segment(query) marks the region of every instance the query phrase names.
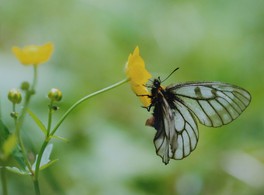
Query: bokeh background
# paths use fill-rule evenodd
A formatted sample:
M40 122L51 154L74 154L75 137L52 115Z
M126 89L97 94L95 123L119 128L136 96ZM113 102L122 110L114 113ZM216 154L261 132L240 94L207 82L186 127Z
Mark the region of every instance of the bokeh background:
M42 194L119 195L160 195L177 194L181 195L212 194L246 194L257 195L264 194L264 87L264 1L258 0L175 1L141 0L57 0L0 0L0 85L2 118L12 130L12 120L9 116L11 105L7 102L6 94L10 88L18 87L23 80L32 81L32 68L20 65L11 52L11 47L32 44L43 44L50 41L54 43L55 50L50 61L40 66L37 93L31 103L31 109L40 116L43 122L47 122L47 93L52 86L63 90L63 100L60 104L60 110L54 115L54 122L78 99L92 92L108 86L125 78L124 66L129 54L138 46L147 66L152 75L164 78L176 67L181 67L164 85L176 82L193 81L221 81L242 86L252 94L252 101L248 109L234 123L215 129L199 126L200 138L197 148L188 158L178 161L171 160L167 167L162 163L160 157L156 156L152 140L156 131L144 125L146 119L152 115L142 108L138 99L126 84L93 98L79 106L67 119L60 128L57 134L66 138L69 142L53 141L54 149L51 159L60 159L53 166L41 172L40 182ZM30 177L8 173L8 186L10 194L34 194L33 185ZM29 117L24 127L23 135L31 156L39 150L43 137Z

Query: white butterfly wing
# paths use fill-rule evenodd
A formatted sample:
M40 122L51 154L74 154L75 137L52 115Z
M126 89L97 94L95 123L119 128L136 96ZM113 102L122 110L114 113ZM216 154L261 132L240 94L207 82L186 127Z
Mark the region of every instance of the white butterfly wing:
M197 117L202 124L212 127L218 127L229 123L238 117L250 103L251 99L249 92L239 87L228 84L216 82L195 82L191 83L177 84L166 87L165 93L169 94L173 94L175 98L173 100L167 99L162 95L162 102L155 106L154 113L154 124L152 124L157 130L154 140L154 144L156 149L156 153L160 156L165 164L168 164L170 159L182 159L188 156L196 147L199 138L198 127L193 114Z
M182 100L184 104L192 111L202 124L212 127L218 127L229 123L238 117L246 108L249 104L251 100L250 94L246 90L236 86L228 84L216 82L195 82L191 83L187 83L168 86L166 89Z
M180 102L174 101L175 106L176 107L172 109L165 98L163 98L163 103L161 104L162 116L154 116L157 124L153 126L158 130L154 139L154 144L156 149L156 153L162 158L164 163L167 164L171 158L176 159L182 159L190 154L195 148L197 144L199 135L197 125L193 114L189 111L187 107Z

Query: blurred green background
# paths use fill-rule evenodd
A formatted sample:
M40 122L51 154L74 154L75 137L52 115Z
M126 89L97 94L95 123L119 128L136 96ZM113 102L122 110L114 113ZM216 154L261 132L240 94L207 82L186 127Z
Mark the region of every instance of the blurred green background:
M0 0L0 86L2 114L8 127L12 129L12 120L9 116L11 107L6 98L7 91L11 88L19 86L22 81L32 79L32 68L20 65L11 52L11 47L32 44L43 44L50 41L54 43L55 50L50 61L40 66L37 93L31 103L31 109L39 115L43 121L47 121L47 93L52 86L63 90L63 100L60 104L60 109L55 115L55 121L77 100L85 95L110 85L125 78L124 66L129 54L138 46L147 66L152 75L164 78L176 67L181 67L164 85L176 82L193 81L220 81L235 84L245 88L252 94L252 101L248 109L234 123L215 129L199 126L200 138L196 150L186 159L178 161L172 160L166 167L161 161L160 157L156 156L152 140L155 133L154 129L144 126L146 119L152 115L142 108L138 99L126 84L93 98L79 106L67 119L60 128L57 134L67 138L69 143L53 140L54 148L51 158L60 160L55 164L41 173L40 182L42 194L121 195L160 195L177 194L181 195L212 194L264 194L264 85L264 1L258 0L175 1L141 0L57 0ZM34 194L31 178L8 173L8 186L10 194ZM29 117L22 133L32 155L38 151L43 138Z

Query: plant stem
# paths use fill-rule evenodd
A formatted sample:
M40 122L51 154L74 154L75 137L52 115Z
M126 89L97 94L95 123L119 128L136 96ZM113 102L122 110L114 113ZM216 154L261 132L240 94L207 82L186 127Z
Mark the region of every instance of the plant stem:
M47 133L46 137L49 137L51 128L52 118L53 108L52 110L53 103L52 99L49 106L48 120Z
M38 157L36 162L35 173L34 178L35 176L35 180L38 180L39 174L40 165L42 156L44 152L46 147L48 144L50 140L50 138L46 138L46 139L43 143L39 152Z
M45 141L43 143L39 152L38 157L36 163L34 180L34 184L36 181L36 185L38 180L39 174L39 172L41 160L46 147L48 144L51 138L50 137L50 132L52 120L52 116L53 108L52 110L53 103L52 99L49 106L48 121L47 132Z
M120 81L114 84L100 90L90 94L82 98L72 105L65 113L61 118L57 124L53 129L50 135L54 135L54 134L58 128L69 114L80 104L85 101L97 95L107 91L111 89L115 88L125 83L130 79L127 78L125 79Z
M6 174L6 169L4 165L1 169L1 175L2 187L2 191L3 195L8 195L7 187Z
M35 91L35 87L37 82L37 66L33 66L34 68L34 72L33 81L31 86L29 90L26 92L24 104L19 118L19 129L20 129L23 123L24 119L28 106L29 103L32 95L34 95Z
M48 144L50 140L50 131L52 120L52 111L53 111L52 109L53 101L51 101L49 106L48 123L46 138L42 145L37 158L36 162L35 171L34 180L35 192L40 191L39 189L38 182L39 173L41 160L46 147ZM38 190L36 190L37 188Z
M53 110L52 109L53 102L51 101L49 109L48 122L47 133L46 138L42 145L38 155L37 162L36 160L35 174L33 180L34 180L34 184L36 195L40 195L40 191L38 181L39 174L41 161L43 154L50 140L55 133L58 128L69 114L70 114L70 112L80 104L90 98L114 88L123 84L129 80L127 79L125 79L121 81L114 84L110 86L95 92L84 97L79 100L70 107L61 118L57 124L52 131L51 133L50 130L51 130L52 114Z
M37 65L32 66L34 67L33 81L31 86L29 90L26 92L24 104L20 115L18 119L15 119L16 132L18 140L18 144L20 145L22 154L24 158L24 159L29 171L30 171L32 176L34 175L34 171L32 169L31 165L27 156L26 150L24 145L20 134L21 128L23 124L26 113L31 97L35 92L35 88L37 80Z
M16 130L16 134L18 141L18 145L20 146L23 157L25 162L28 169L31 173L31 175L34 175L34 173L32 169L31 165L27 157L27 156L26 152L25 147L21 138L20 133L19 123L17 119L15 117L14 121L15 121Z
M14 121L16 130L16 134L19 147L20 146L23 157L26 164L26 165L33 176L34 173L32 169L31 170L31 165L28 159L25 151L26 151L21 137L20 135L20 131L19 122L17 118L15 117L14 116ZM13 113L16 113L16 104L13 104Z
M40 195L40 192L39 183L37 179L36 181L34 177L33 180L35 192L36 195Z

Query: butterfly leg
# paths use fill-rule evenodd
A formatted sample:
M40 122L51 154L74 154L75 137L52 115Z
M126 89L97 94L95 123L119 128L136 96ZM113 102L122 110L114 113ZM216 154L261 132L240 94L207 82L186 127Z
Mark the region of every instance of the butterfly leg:
M145 96L151 99L152 99L153 96L148 94L141 94L143 95L136 94L136 96L143 97ZM148 106L140 106L143 108L147 109L148 113L153 105L151 104Z

